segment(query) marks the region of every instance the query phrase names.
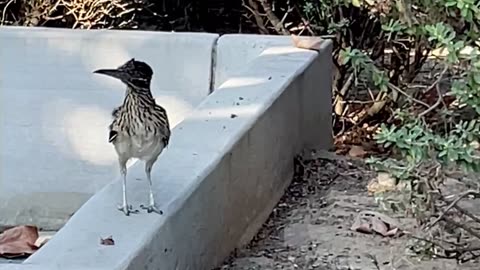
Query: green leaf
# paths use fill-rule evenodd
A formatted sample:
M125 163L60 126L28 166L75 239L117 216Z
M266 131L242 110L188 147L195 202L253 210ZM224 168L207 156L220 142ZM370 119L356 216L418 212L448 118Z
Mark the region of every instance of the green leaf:
M451 7L456 5L457 3L457 1L450 1L448 2L447 2L444 4L446 8L447 7Z
M474 73L473 76L473 80L474 80L476 84L480 85L480 73Z

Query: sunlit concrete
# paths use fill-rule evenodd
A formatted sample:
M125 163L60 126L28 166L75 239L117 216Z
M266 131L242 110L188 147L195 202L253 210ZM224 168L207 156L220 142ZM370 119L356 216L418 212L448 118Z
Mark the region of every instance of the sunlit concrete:
M158 103L167 108L172 126L177 126L210 92L212 50L219 35L209 34L98 30L92 31L48 28L0 27L0 140L1 144L0 169L0 224L11 225L28 222L47 229L59 229L70 215L90 197L118 175L116 156L112 145L108 143L108 129L112 109L122 103L125 86L119 81L92 73L94 69L119 66L132 57L150 63L154 71L152 89Z
M234 75L240 74L250 67L251 69L251 62L263 53L274 54L280 49L289 50L293 44L290 36L284 36L262 35L261 37L257 35L237 34L232 34L225 38L218 39L218 47L221 48L216 54L215 63L214 84L217 88ZM245 78L244 84L252 83L254 81L249 78ZM268 48L268 53L264 50Z

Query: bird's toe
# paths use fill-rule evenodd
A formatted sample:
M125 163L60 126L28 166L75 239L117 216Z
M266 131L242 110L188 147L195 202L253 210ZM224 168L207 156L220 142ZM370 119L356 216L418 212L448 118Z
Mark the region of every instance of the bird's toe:
M138 210L134 210L132 205L118 205L117 208L118 210L123 212L126 216L128 216L132 213L137 213L140 211Z
M122 206L118 206L117 208L118 210L123 212L126 216L129 216L130 212L127 208Z
M143 209L147 211L147 213L151 213L154 212L160 215L163 215L163 211L159 209L154 205L150 205L148 206L141 206L142 208Z

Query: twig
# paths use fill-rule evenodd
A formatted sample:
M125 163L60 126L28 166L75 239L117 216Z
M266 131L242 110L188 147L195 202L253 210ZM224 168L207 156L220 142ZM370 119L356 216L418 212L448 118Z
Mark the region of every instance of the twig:
M471 258L465 259L460 260L460 263L465 263L469 261L473 260L479 257L480 257L480 254L474 254L474 253L470 251L469 253L473 256Z
M411 234L409 234L412 238L429 243L442 249L446 256L439 254L435 252L435 256L439 257L437 258L454 259L452 258L459 260L461 256L462 256L467 253L471 253L475 251L480 251L480 246L478 243L475 245L470 245L466 247L465 246L440 239L439 240L453 246L455 246L455 248L446 248L444 245L437 241L432 239L429 239L421 237ZM479 255L472 254L473 258L474 257ZM451 254L456 254L453 256L449 255ZM467 261L469 260L464 260Z
M436 102L434 104L424 111L418 114L418 117L422 117L426 115L432 111L442 103L443 99L442 94L438 83L437 85L436 83L435 88L436 88L438 97Z
M477 217L473 214L464 209L457 205L454 205L454 208L458 211L467 216L473 220L478 223L480 223L480 218Z
M448 69L448 67L446 64L444 68L442 71L436 81L429 87L425 90L425 93L429 92L434 86L436 88L437 96L438 94L437 100L433 105L418 115L420 117L422 117L426 115L440 105L443 101L443 99L439 83L442 79L444 75Z
M2 25L3 26L5 18L6 11L8 7L14 0L9 0L11 1L8 1L3 10L2 15L2 19L0 25Z
M432 228L437 223L441 220L443 219L446 214L451 208L455 207L456 204L465 197L471 195L479 195L479 193L475 191L471 190L469 190L461 194L452 202L450 204L437 219L436 219L426 228Z
M308 20L304 18L303 12L301 12L296 4L295 3L294 7L297 12L297 13L301 19L304 25L304 26L308 31L311 35L315 36L315 33L310 26L310 24Z
M424 89L424 93L429 92L431 90L439 83L443 80L443 77L446 72L448 69L448 65L445 64L445 65L443 69L440 73L438 77L434 82L433 84L429 86L425 91Z
M408 234L413 238L417 240L423 241L439 247L443 249L443 250L447 250L447 248L443 246L443 245L438 242L434 240L433 240L418 236L412 234L404 231L403 233Z
M341 100L337 102L340 102L338 103L347 104L371 104L377 102L379 101L372 101L374 100L369 101L353 100L344 100L346 101Z
M258 10L258 6L255 0L248 0L248 5L243 1L242 5L251 12L255 19L255 21L257 25L259 28L260 32L264 34L268 34L269 32L267 28L265 26L262 18Z
M265 0L258 0L263 8L269 21L274 27L278 34L286 35L290 35L290 33L284 26L272 10L270 4Z
M468 211L464 209L459 206L457 205L459 204L454 204L453 206L456 210L472 219L474 221L478 223L480 223L480 218L476 216ZM441 196L440 199L446 203L450 203L449 202L445 197Z
M466 226L463 224L457 222L452 219L448 218L444 216L442 219L448 223L449 223L455 226L464 230L469 233L473 236L477 238L478 239L480 239L480 233L478 233L474 231L470 228ZM479 249L480 251L480 246Z
M348 91L353 81L354 75L354 73L351 73L348 78L344 85L342 87L340 91L337 95L335 102L336 103L335 106L334 110L337 115L342 115L342 114L344 110L344 104L339 102L341 101L345 98L346 94Z
M393 83L388 83L388 87L402 94L407 98L415 102L416 103L420 104L428 108L430 108L430 104L429 106L428 104L409 95L398 87L392 84Z
M294 8L293 7L289 7L287 11L285 13L283 17L280 22L282 25L283 25L288 15L292 12Z

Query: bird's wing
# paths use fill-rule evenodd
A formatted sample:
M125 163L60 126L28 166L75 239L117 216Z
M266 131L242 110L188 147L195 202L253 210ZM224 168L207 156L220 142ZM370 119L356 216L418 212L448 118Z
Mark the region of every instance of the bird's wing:
M113 142L118 135L118 132L113 130L110 130L109 135L109 143Z
M166 136L162 138L162 142L164 143L164 147L167 147L169 142L169 136Z
M163 135L162 142L164 143L165 147L168 145L170 137L171 132L169 122L168 116L166 111L163 107L156 104L156 108L158 113L158 117L160 122L160 126L161 132Z
M115 108L112 110L112 116L113 118L117 118L118 116L118 114L120 111L121 106L119 106Z

